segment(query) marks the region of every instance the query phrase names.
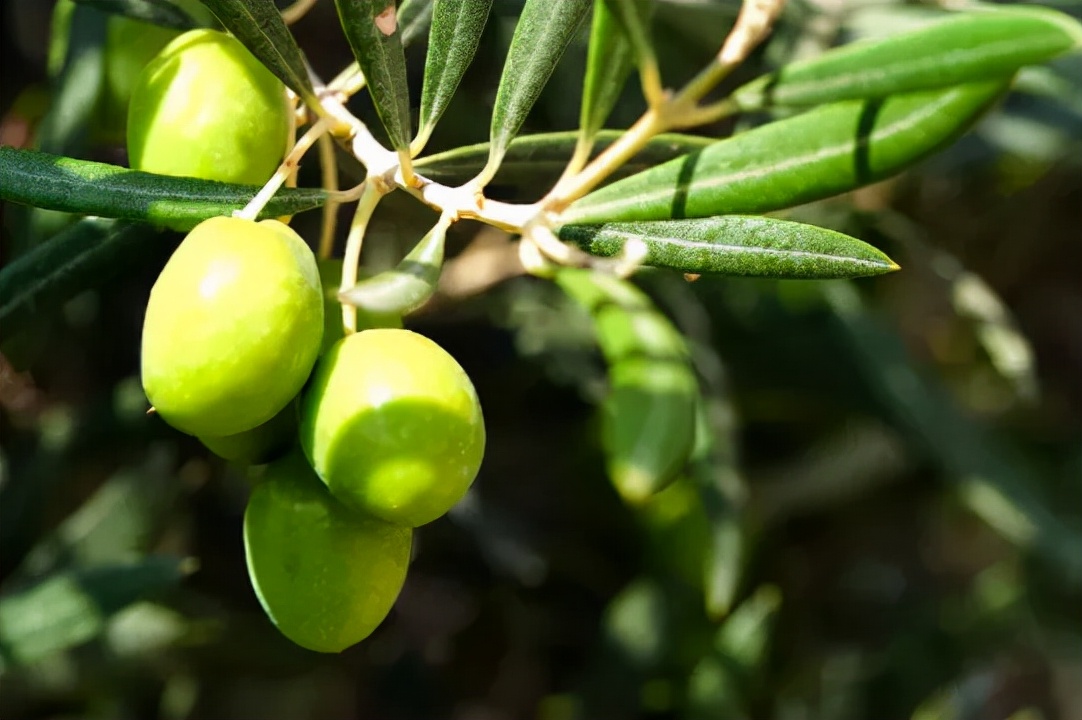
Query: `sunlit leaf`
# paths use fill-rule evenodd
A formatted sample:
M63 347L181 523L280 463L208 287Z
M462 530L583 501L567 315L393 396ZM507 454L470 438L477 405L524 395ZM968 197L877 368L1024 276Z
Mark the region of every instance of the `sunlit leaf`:
M842 193L894 175L947 145L967 130L1005 91L1009 81L997 80L890 97L881 101L846 101L832 104L722 140L698 152L671 161L603 187L572 204L562 217L564 223L582 224L705 217L726 214L756 214L781 209Z
M559 230L560 237L596 255L605 256L618 255L628 241L637 240L646 244L648 251L644 264L692 273L711 273L762 277L820 279L855 277L883 274L898 269L896 265L884 254L868 244L844 234L812 225L757 216L723 216L712 218L632 223L613 223L597 226L564 226Z
M632 46L604 0L595 0L583 87L583 95L580 116L580 132L588 143L603 126L616 103L633 68Z
M403 315L414 311L426 302L436 290L444 256L445 237L448 225L441 222L435 226L395 268L360 281L352 288L338 295L342 301L375 315Z

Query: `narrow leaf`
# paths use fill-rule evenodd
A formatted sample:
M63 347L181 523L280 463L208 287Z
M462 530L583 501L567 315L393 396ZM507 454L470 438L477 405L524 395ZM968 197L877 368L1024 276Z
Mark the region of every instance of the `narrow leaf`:
M578 130L518 136L509 145L496 178L499 182L519 183L528 181L543 184L548 177L554 180L562 173L575 149L579 134ZM483 168L490 153L490 143L480 143L421 158L414 163L415 170L431 179L448 183L463 182L476 175ZM664 134L653 137L645 147L613 175L619 177L640 171L692 151L702 149L714 143L714 139L682 134ZM623 135L624 130L601 130L596 137L599 152Z
M765 213L846 192L896 174L959 138L1007 89L1009 81L1002 79L891 97L878 101L846 101L832 104L722 140L700 151L673 160L597 190L572 204L561 217L568 225Z
M0 322L7 337L18 332L36 317L50 313L79 292L108 282L125 269L133 257L139 257L136 249L157 234L154 229L145 225L117 225L116 221L93 218L82 220L0 269Z
M517 134L582 21L591 4L589 0L526 0L512 39L497 92L490 130L490 152L485 171L485 180L491 179L504 156L511 141Z
M87 642L101 633L108 618L137 600L176 584L189 572L188 561L171 557L150 557L130 565L110 565L64 572L53 575L36 585L5 595L0 603L0 656L6 664L28 664L56 652Z
M686 463L693 447L698 386L683 337L647 296L630 283L610 275L574 268L563 268L554 279L564 292L592 316L599 344L609 367L609 388L603 404L602 433L610 479L625 501L634 504L641 503L673 482Z
M1012 9L972 12L953 16L920 28L881 39L858 42L785 67L775 73L759 78L734 92L733 98L742 108L753 109L768 106L804 106L849 99L871 98L1001 78L1027 65L1044 62L1082 44L1082 26L1065 14L1042 8Z
M413 42L422 37L430 25L434 8L434 0L404 0L398 8L398 17L401 28L402 43L403 47L409 47Z
M68 45L49 111L43 120L38 137L39 148L48 152L81 154L88 141L87 133L103 92L105 63L104 48L106 40L108 15L92 7L76 5L71 12Z
M351 48L363 73L378 115L394 148L398 150L408 149L411 136L411 123L405 61L400 28L394 0L335 0L340 20Z
M435 0L427 54L422 92L418 136L413 148L415 154L423 147L457 89L477 50L489 13L492 0Z
M807 224L758 216L723 216L703 219L608 224L597 226L565 226L558 231L562 239L576 244L594 255L616 256L630 239L645 242L649 251L644 264L687 272L779 278L830 279L877 275L897 270L898 266L879 250L857 239L841 233Z
M5 181L0 185L0 199L47 209L81 214L146 221L178 230L187 230L208 217L229 214L244 207L259 190L256 186L235 185L197 179L165 176L135 171L109 164L85 161L28 150L0 146L0 173ZM303 189L281 188L259 216L269 218L293 214L320 206L328 199L323 189Z
M654 52L650 41L647 23L653 10L653 0L603 0L607 8L626 36L641 67L644 62L653 62Z
M288 87L298 94L307 105L315 108L319 104L314 92L304 56L276 6L272 0L202 0L224 26L244 44L250 52L273 72Z
M584 142L590 143L602 127L612 111L633 68L633 51L625 33L610 10L606 0L595 0L584 80L580 120L580 132Z
M338 295L341 301L355 306L373 315L405 315L422 306L436 290L443 261L447 223L441 221L423 238L395 269L387 271L361 281L352 288Z
M116 14L164 27L180 30L188 30L199 26L199 22L185 10L177 5L167 0L75 0L77 3L93 7L103 12Z

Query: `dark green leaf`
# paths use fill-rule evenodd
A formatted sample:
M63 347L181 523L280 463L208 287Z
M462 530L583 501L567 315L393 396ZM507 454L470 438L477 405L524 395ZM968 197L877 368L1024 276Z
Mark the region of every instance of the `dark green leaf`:
M448 225L442 222L432 229L399 264L396 268L360 281L351 289L340 294L341 301L355 306L371 314L400 316L410 313L424 304L436 290L444 257L445 238Z
M235 185L197 179L165 176L134 171L109 164L85 161L28 150L0 147L0 168L4 181L0 188L0 199L43 208L81 214L146 221L178 230L187 230L208 217L229 214L244 207L259 190L256 186ZM270 218L293 214L320 206L327 200L327 193L320 189L300 189L282 188L264 209L260 217Z
M304 56L276 6L272 0L202 0L224 26L244 44L251 53L265 65L309 106L318 106Z
M188 30L199 26L199 22L183 9L175 4L166 0L75 0L77 3L94 7L104 12L120 15L164 27L180 30Z
M879 101L846 101L832 104L719 141L707 148L608 185L576 201L562 216L567 225L764 213L835 195L881 180L912 165L960 137L1007 89L1009 82L1005 79L895 96Z
M27 664L61 650L84 643L100 634L108 618L135 601L176 584L190 571L188 560L171 557L151 557L130 565L103 566L63 572L53 575L36 585L5 595L0 603L0 656L5 664Z
M87 145L87 132L103 92L105 60L104 53L108 15L92 7L76 5L72 10L67 50L49 111L42 122L38 137L38 145L43 151L79 155Z
M394 148L398 150L408 149L411 136L411 123L405 61L400 28L394 0L335 0L340 20L351 48L363 74L378 115Z
M82 220L0 269L0 323L8 337L18 332L36 316L47 314L81 291L107 283L125 269L126 260L131 257L139 245L151 240L156 231L147 225L119 225L114 221L94 218Z
M807 224L756 216L722 216L702 219L627 223L613 223L597 226L564 226L558 231L562 240L575 243L592 254L603 256L618 255L627 241L636 239L645 242L649 252L644 264L687 272L781 278L825 279L869 276L890 272L898 268L886 255L864 242L841 233Z
M617 22L605 0L595 0L584 80L580 121L580 132L587 142L593 139L604 124L616 103L633 68L632 48L624 32Z
M511 141L515 137L577 30L591 4L589 0L526 0L510 45L496 96L490 131L490 149L487 172L494 174Z
M435 0L426 61L421 101L418 140L414 148L415 153L424 145L457 89L462 78L472 61L481 38L489 13L492 0Z
M608 10L624 32L640 64L654 57L653 48L650 41L648 23L653 11L654 0L603 0Z
M550 176L553 181L562 173L574 151L579 134L577 130L522 136L514 139L508 147L496 178L497 182L516 183L528 181L542 183ZM419 159L415 163L415 169L430 179L447 183L463 182L476 175L484 166L490 152L490 143L480 143L451 150ZM704 148L714 143L713 139L681 134L664 134L655 137L634 157L617 171L616 176L634 173L692 151ZM601 130L596 137L599 152L624 134L623 130Z
M735 91L732 98L743 108L750 109L766 106L804 106L849 99L872 98L984 80L994 80L1013 73L1026 65L1044 62L1082 44L1082 26L1068 16L1042 8L1012 8L998 11L981 11L951 16L942 21L879 40L859 42L783 68L776 73L762 77Z

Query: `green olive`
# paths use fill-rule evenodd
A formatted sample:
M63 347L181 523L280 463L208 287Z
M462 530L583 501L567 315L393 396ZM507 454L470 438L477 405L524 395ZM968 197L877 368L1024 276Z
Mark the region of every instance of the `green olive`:
M485 432L481 408L474 387L460 365L436 343L407 329L371 329L350 335L337 343L320 360L302 400L300 437L302 446L316 472L336 497L353 507L389 521L415 527L431 522L448 511L466 492L478 473L484 452Z
M284 408L302 388L319 352L323 327L323 304L316 261L310 249L290 227L273 220L255 222L227 216L206 220L191 231L164 267L152 290L146 311L142 344L142 377L147 397L164 420L180 430L198 436L223 436L241 433L267 421Z
M301 647L320 652L339 652L369 636L388 614L405 582L412 542L412 529L352 512L332 497L298 452L270 465L250 496L244 519L244 537L248 570L252 585L267 615L284 635Z
M192 30L175 39L142 71L130 97L127 133L129 160L133 169L162 174L258 185L269 179L283 157L290 128L289 108L283 84L232 36L213 30Z
M263 464L274 460L285 454L295 442L297 425L297 403L291 402L271 419L251 429L230 435L220 436L202 436L198 438L202 444L223 459L246 464Z

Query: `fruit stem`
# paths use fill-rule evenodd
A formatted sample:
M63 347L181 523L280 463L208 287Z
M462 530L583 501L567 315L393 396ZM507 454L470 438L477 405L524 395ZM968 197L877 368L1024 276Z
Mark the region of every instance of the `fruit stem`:
M329 134L321 134L318 140L318 147L322 176L322 187L330 193L336 193L339 189L337 160L333 141ZM333 249L334 236L337 222L337 213L339 205L337 201L330 199L323 205L321 232L318 248L318 257L325 260L331 256Z
M297 142L274 174L257 194L242 210L235 212L233 216L250 220L256 220L266 205L279 189L292 172L299 166L300 159L311 147L319 136L328 131L328 119L322 118L312 125Z
M292 25L301 19L316 4L317 0L296 0L291 5L281 10L282 17L286 25Z
M385 193L384 185L376 179L369 177L366 181L351 223L346 246L339 291L343 293L356 285L361 251L367 225L375 209ZM342 302L342 319L344 331L348 335L356 332L356 307Z

